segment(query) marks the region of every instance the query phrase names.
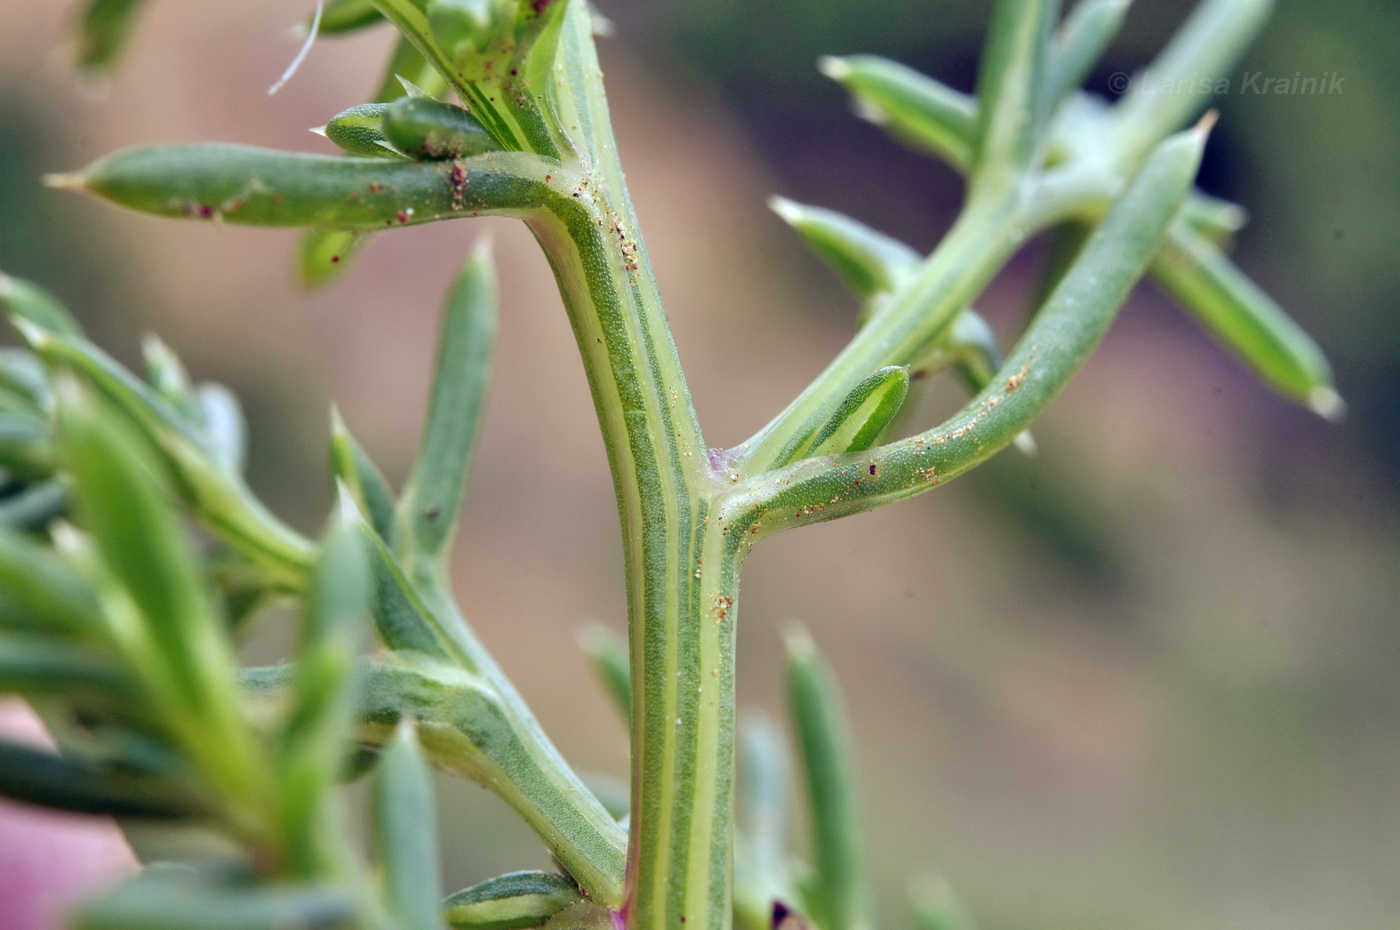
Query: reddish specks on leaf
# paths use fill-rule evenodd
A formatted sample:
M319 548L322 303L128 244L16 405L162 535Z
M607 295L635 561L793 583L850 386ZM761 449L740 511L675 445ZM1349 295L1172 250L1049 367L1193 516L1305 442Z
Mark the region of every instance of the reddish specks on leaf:
M396 211L395 218L399 224L406 224L409 220L411 216L411 212L404 210Z
M341 259L340 255L335 255L330 258L331 263L338 263Z
M215 213L214 209L208 205L201 205L198 210L199 217L209 219L214 217Z
M464 209L463 190L468 185L469 177L466 167L460 162L454 160L449 176L449 183L452 189L452 209L459 210Z
M382 192L383 188L382 184L378 182L370 182L369 189L372 194L379 194Z

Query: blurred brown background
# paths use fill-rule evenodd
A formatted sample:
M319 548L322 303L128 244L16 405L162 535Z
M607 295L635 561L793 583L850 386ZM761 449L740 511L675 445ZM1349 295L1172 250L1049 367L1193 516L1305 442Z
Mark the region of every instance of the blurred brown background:
M1100 352L1038 425L1039 459L1004 457L940 492L878 513L769 540L752 555L744 580L740 700L780 712L780 628L803 621L840 672L853 709L884 926L903 926L905 876L930 867L946 872L988 930L1400 926L1400 609L1400 437L1396 254L1400 153L1395 7L1380 0L1298 1L1284 7L1240 71L1342 73L1343 93L1317 97L1228 96L1201 183L1251 209L1238 257L1326 346L1353 415L1332 427L1268 394L1149 286L1141 289ZM586 619L621 627L623 603L614 505L581 369L547 267L521 227L487 220L401 231L372 241L346 279L323 294L301 294L289 273L294 234L159 222L37 187L41 172L73 168L125 144L216 139L325 151L305 130L363 98L378 77L386 33L322 43L278 97L264 93L297 49L290 30L309 3L153 4L123 69L102 98L76 86L61 47L68 5L0 0L0 269L43 282L69 300L98 341L131 363L142 331L158 330L198 376L231 384L251 416L254 486L297 525L314 531L330 504L324 452L331 400L394 481L403 479L417 444L438 301L471 240L496 239L505 299L497 373L457 553L457 584L468 614L570 758L587 770L625 772L625 735L573 643ZM929 249L958 205L957 179L860 123L811 65L820 53L880 52L969 88L986 4L598 0L618 29L602 48L623 158L711 446L740 443L822 367L851 331L853 302L762 205L771 192L840 209ZM514 817L477 787L443 783L453 885L544 861ZM1181 2L1142 2L1094 80L1141 65L1185 13ZM1003 333L1013 332L1036 268L1034 247L979 304ZM930 422L958 401L950 389L926 412Z

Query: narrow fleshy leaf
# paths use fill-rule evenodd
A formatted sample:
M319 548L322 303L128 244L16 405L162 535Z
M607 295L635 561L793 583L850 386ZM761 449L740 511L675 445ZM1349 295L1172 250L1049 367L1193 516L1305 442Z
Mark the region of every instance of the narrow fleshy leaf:
M1000 192L1018 180L1029 169L1043 130L1044 115L1039 108L1039 90L1046 78L1046 63L1051 27L1060 7L1056 0L997 0L981 62L977 88L978 118L973 147L974 159L969 198L978 198L983 190Z
M202 776L221 793L243 800L259 776L259 761L238 704L234 671L237 667L222 619L213 604L190 540L185 534L163 475L148 445L75 381L57 382L61 450L66 469L72 478L78 513L113 584L119 585L124 597L103 607L110 618L134 613L122 623L121 635L126 659L152 693L168 729L197 763Z
M307 662L321 661L318 656L330 656L332 667L319 674L307 671L308 677L298 685L297 707L303 707L305 711L294 711L292 717L305 716L301 724L338 733L346 728L339 722L347 713L334 709L343 704L348 682L345 672L365 643L370 592L369 565L361 540L352 528L337 526L321 546L321 557L313 573L309 604L297 650L299 675ZM336 676L334 680L326 677L327 673Z
M1121 26L1131 0L1079 0L1064 20L1052 45L1043 86L1041 108L1052 112L1067 96L1076 92L1101 58Z
M221 639L200 579L197 561L169 501L169 495L140 440L70 383L60 394L60 429L65 467L73 478L80 517L106 562L150 623L149 636L168 666L183 683L183 696L195 708L204 704L209 677L223 672L230 657L220 645Z
M127 43L144 0L88 0L80 17L77 33L77 64L91 76L100 77L110 70Z
M301 284L308 289L319 289L338 279L348 268L366 238L365 233L328 229L313 229L303 233L299 245L297 261L297 273Z
M811 887L812 909L818 925L829 930L858 930L872 926L870 912L871 893L863 855L864 841L861 834L854 746L851 741L845 709L834 679L806 632L798 631L788 635L787 689L790 712L807 785L816 872Z
M350 494L376 534L387 543L393 542L395 498L381 472L346 427L337 409L332 408L331 459L333 476Z
M0 589L24 609L24 616L42 624L42 630L70 633L94 632L100 628L100 608L89 584L66 565L48 548L6 528L0 528ZM0 625L4 624L7 617L0 617Z
M769 206L801 236L806 244L863 300L894 290L920 262L920 256L910 247L836 211L799 204L781 197L772 197Z
M915 884L909 889L914 919L917 930L976 930L977 925L946 879L941 876L928 876Z
M0 469L10 476L22 479L40 480L49 478L54 472L54 455L47 422L33 414L19 414L13 411L0 412Z
M540 926L564 908L583 899L574 883L558 874L534 871L522 871L499 876L451 895L441 904L447 924L455 930L522 930Z
M495 153L467 161L418 161L313 155L221 143L130 148L102 158L75 174L49 176L45 180L51 187L85 191L124 207L158 216L253 226L330 228L368 231L485 214L520 215L536 212L547 189L543 177L559 168L527 154Z
M202 410L199 406L191 383L183 364L171 349L155 335L149 333L143 340L142 346L145 365L145 380L152 390L193 425L202 426Z
M51 406L52 394L44 367L35 355L27 350L11 347L0 347L0 388L18 398L34 413L46 413ZM0 290L5 286L0 281Z
M383 134L393 147L413 158L434 160L462 158L500 150L500 146L480 123L464 109L445 102L421 98L402 97L387 105L382 115Z
M741 844L752 870L764 877L764 883L784 884L787 878L790 834L790 800L793 794L792 765L786 736L771 717L762 713L750 713L741 717L739 725L738 766L739 775L738 818Z
M1223 251L1229 251L1236 233L1245 226L1248 218L1245 210L1240 205L1196 191L1187 201L1183 208L1181 219L1185 224Z
M858 385L846 399L831 418L816 434L806 454L813 457L838 453L863 451L871 447L898 413L908 393L909 383L908 369L898 366L890 366L878 370Z
M1115 131L1118 144L1130 153L1146 152L1159 140L1195 119L1206 109L1222 78L1228 78L1233 67L1260 31L1273 9L1273 0L1202 0L1156 60L1143 72L1134 76L1128 93L1118 105L1119 121Z
M580 643L590 658L595 674L606 692L621 713L625 722L630 722L632 704L630 666L627 640L625 636L599 624L589 626L580 638Z
M338 525L322 545L321 558L313 572L311 594L298 645L291 704L283 728L279 756L284 837L300 875L326 874L326 864L344 859L341 833L325 823L333 814L331 791L340 779L350 749L357 708L354 691L355 665L367 638L370 587L369 570L363 542L355 530Z
M27 320L47 331L72 336L81 335L81 329L66 308L54 296L33 283L0 273L0 304L12 322L22 319Z
M127 695L130 683L117 666L97 653L40 636L0 633L0 694L19 694L32 697L38 695L78 698L90 697L109 698Z
M217 465L230 475L241 475L245 467L247 431L241 405L235 395L227 388L220 384L207 382L198 385L195 391L196 402L204 428L208 452Z
M198 816L203 810L193 799L168 782L147 780L121 774L84 761L25 746L0 741L0 795L26 803L74 813L95 814L148 819L185 819Z
M15 324L21 335L52 373L65 372L78 378L121 410L134 424L145 427L142 431L152 435L157 432L171 432L192 443L199 443L203 438L197 425L148 384L130 373L99 348L81 336L72 336L34 324L27 319L18 319Z
M974 99L910 68L876 56L853 56L842 58L829 57L821 60L820 66L823 73L842 84L855 99L858 114L883 128L899 141L943 159L959 170L965 171L972 162L972 144L977 122L977 107Z
M83 909L73 918L72 930L292 930L357 930L367 925L356 911L354 897L343 888L309 885L283 885L219 884L184 870L156 870L148 868L144 875Z
M0 528L15 530L37 530L66 513L69 499L68 486L64 480L56 478L28 486L16 494L0 499Z
M496 281L488 246L482 245L475 250L458 277L444 307L429 409L418 460L398 504L401 551L443 565L457 520L483 408L496 330Z
M372 102L353 106L342 111L331 118L318 132L348 154L368 158L405 159L405 155L392 146L385 133L383 119L388 107L387 103Z
M1333 385L1330 367L1320 348L1304 330L1291 320L1278 304L1248 278L1205 237L1178 220L1152 265L1152 274L1207 328L1232 352L1276 390L1330 419L1340 416L1345 408Z
M339 487L341 518L357 528L367 546L374 586L372 612L380 638L391 650L415 652L460 664L468 661L456 642L424 599L423 594L410 580L408 574L379 534L370 525L348 488L342 483Z
M384 904L398 930L440 930L439 905L441 897L436 824L438 820L429 772L418 745L416 728L411 721L403 721L384 749L371 784L371 797L375 858L383 877Z

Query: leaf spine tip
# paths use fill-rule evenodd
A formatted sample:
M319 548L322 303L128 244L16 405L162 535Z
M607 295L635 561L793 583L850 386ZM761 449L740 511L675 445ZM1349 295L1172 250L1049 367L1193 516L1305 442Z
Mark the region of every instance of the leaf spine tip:
M1307 398L1307 406L1316 414L1331 422L1339 422L1345 418L1347 411L1347 406L1344 400L1336 390L1330 387L1320 387L1312 389Z
M799 622L791 621L787 626L784 633L784 637L790 661L804 661L810 659L816 652L815 644L807 628Z
M769 208L785 221L790 224L796 224L801 218L801 208L797 203L779 195L773 195L768 199L767 204Z
M1194 126L1193 131L1203 139L1208 138L1211 132L1219 119L1219 112L1215 107L1206 112Z
M852 69L850 65L845 59L835 56L823 56L818 59L817 66L820 73L836 81L843 81L850 76Z
M81 190L86 188L86 181L82 172L68 172L66 173L51 173L43 175L41 179L44 186L55 189L72 190Z

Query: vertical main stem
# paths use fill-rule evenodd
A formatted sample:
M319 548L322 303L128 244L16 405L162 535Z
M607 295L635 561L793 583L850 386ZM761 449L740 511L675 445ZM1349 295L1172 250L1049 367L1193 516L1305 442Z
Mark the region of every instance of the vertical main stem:
M704 930L723 930L730 924L734 690L734 602L737 591L738 551L709 517L709 501L717 487L668 327L625 193L586 179L554 197L530 224L553 266L586 368L612 470L622 526L627 578L633 687L632 808L625 917L629 927L648 930L686 926Z

